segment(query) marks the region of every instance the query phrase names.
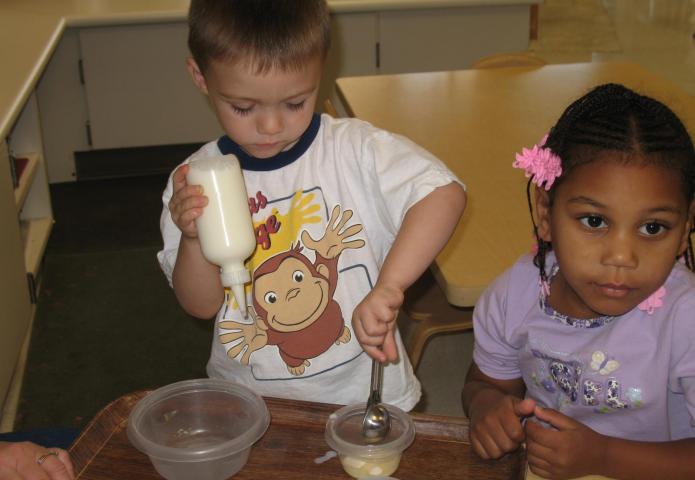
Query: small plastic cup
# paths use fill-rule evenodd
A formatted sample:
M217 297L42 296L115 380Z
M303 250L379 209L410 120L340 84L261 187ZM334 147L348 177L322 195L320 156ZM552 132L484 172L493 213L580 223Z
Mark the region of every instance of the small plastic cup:
M374 444L365 443L362 433L362 422L366 406L365 404L356 404L343 407L330 415L326 425L325 438L328 445L338 453L342 465L346 473L354 478L360 478L388 477L397 471L403 451L411 445L415 435L415 428L412 418L405 412L395 406L384 404L389 412L391 419L391 428L387 436L381 442Z
M155 469L168 480L222 480L233 476L246 464L252 445L263 436L270 422L270 415L262 398L244 386L228 381L216 379L197 379L179 382L157 389L138 402L129 416L127 430L129 440L137 449L148 455Z

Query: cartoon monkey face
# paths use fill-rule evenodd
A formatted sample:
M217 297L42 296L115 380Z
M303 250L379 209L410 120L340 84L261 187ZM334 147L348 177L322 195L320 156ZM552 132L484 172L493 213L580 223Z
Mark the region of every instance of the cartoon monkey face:
M312 265L308 265L294 257L288 255L274 271L256 278L254 284L254 296L259 305L267 311L266 321L270 327L277 331L284 332L298 331L308 327L321 317L330 300L328 281L315 270Z

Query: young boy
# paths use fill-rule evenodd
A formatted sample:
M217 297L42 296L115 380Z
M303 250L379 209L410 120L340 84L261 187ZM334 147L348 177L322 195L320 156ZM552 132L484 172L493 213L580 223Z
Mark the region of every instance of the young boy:
M420 389L394 325L405 289L421 275L448 240L465 206L465 192L455 176L437 159L405 138L393 135L355 119L339 119L313 114L323 65L329 46L329 14L325 0L192 0L189 15L189 45L192 55L187 64L195 84L208 98L226 135L204 146L173 172L163 196L161 224L164 246L157 256L183 308L195 317L217 317L217 326L207 370L210 376L242 382L260 394L342 404L366 401L372 360L362 351L379 360L392 362L385 368L382 399L409 411L419 400ZM195 222L208 202L199 186L186 184L187 163L198 158L233 153L242 165L258 246L246 263L253 280L247 287L249 317L245 318L220 283L219 267L208 262L201 253Z

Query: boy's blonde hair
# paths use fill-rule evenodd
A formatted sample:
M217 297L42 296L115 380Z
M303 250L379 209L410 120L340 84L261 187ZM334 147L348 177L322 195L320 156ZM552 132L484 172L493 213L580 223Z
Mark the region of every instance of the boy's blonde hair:
M191 0L188 17L189 29L188 43L190 51L200 70L204 74L211 60L235 63L241 62L256 69L259 74L275 69L286 71L299 69L314 57L319 56L324 60L330 44L330 19L326 0Z

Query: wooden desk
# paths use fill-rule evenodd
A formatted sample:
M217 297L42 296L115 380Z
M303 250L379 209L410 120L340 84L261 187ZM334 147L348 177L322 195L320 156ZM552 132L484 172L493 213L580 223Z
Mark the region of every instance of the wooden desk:
M621 83L668 104L695 133L695 99L663 79L634 64L624 63L588 63L544 66L539 68L508 68L341 78L337 80L337 91L349 114L390 131L405 135L440 158L466 183L468 190L468 205L463 218L446 248L437 258L434 272L450 303L464 307L472 307L486 286L532 246L533 238L525 192L526 179L522 171L512 168L515 152L535 144L552 126L570 103L596 85L611 82Z
M271 413L271 424L264 436L253 447L247 464L233 479L238 480L281 479L286 480L293 479L334 480L350 478L342 469L336 457L318 465L313 460L324 456L330 449L324 439L324 428L328 415L340 407L332 405L267 398L266 402ZM458 417L442 417L413 413L417 434L414 441L404 454L399 468L394 475L400 480L436 480L444 478L454 480L505 480L518 478L522 462L520 455L511 455L500 461L490 462L480 460L471 450L468 440L468 424L466 419ZM146 456L130 445L126 433L127 419L130 411L147 392L139 392L121 397L103 409L84 430L70 450L78 480L136 479L140 480L161 479Z

